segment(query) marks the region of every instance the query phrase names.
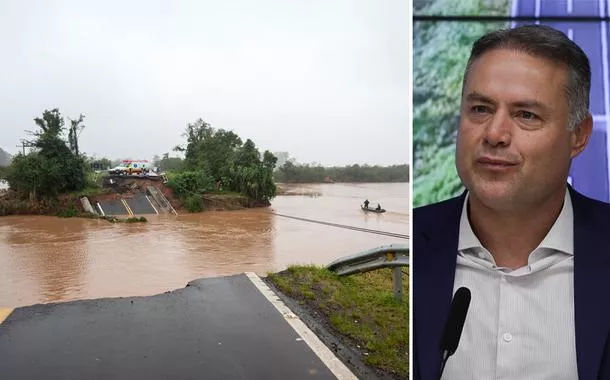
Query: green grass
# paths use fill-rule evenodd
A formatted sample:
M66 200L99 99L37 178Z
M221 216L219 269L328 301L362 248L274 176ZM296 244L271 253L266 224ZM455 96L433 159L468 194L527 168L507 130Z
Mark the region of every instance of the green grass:
M403 273L403 300L397 301L393 295L391 269L384 269L345 277L341 277L323 268L315 266L291 266L286 271L269 275L270 280L283 292L294 299L320 310L335 329L340 333L350 338L366 352L362 359L366 364L387 370L408 378L408 299L408 277Z

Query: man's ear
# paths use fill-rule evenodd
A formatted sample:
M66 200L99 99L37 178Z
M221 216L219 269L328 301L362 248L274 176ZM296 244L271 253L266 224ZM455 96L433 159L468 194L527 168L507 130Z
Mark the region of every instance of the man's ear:
M592 133L593 123L593 119L590 113L582 122L577 125L571 133L571 144L572 148L571 153L571 157L572 159L579 155L585 148Z

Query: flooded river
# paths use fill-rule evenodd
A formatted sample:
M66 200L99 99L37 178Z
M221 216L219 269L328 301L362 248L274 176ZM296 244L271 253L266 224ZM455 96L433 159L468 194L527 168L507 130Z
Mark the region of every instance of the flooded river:
M146 216L150 222L139 224L111 224L105 221L81 219L62 219L54 217L13 216L0 218L0 307L16 307L30 304L93 298L156 294L183 287L191 280L202 277L236 274L249 271L264 275L269 272L281 270L292 264L327 264L337 258L386 244L409 244L407 240L278 216L273 213L350 226L409 235L409 183L393 184L339 184L301 185L296 191L318 195L288 195L275 197L270 208L177 215ZM375 206L378 202L388 211L383 214L366 213L359 208L365 197Z

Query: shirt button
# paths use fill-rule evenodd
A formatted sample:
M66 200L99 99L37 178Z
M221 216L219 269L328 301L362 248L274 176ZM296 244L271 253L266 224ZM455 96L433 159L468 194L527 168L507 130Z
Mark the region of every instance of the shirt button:
M509 333L504 333L503 335L503 339L505 342L509 342L512 341L513 338L511 334Z

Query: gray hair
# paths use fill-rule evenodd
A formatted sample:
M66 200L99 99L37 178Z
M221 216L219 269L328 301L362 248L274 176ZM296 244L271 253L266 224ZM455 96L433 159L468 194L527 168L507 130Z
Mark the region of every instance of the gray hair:
M491 32L478 39L474 44L467 64L463 80L463 88L464 88L468 74L474 61L490 50L501 49L509 49L518 51L563 65L568 69L569 81L565 89L565 93L569 108L568 129L572 130L589 116L589 101L591 82L591 72L589 59L580 47L572 41L562 32L550 27L541 25L527 25L509 29L503 29Z

